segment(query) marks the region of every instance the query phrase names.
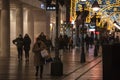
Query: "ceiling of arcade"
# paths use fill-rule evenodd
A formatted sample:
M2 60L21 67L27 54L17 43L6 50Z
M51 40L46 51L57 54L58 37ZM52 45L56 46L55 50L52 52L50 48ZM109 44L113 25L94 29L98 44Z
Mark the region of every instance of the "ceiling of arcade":
M120 24L120 2L118 3L110 4L100 10L99 12L101 12L110 18L113 22L116 21Z
M120 0L97 0L100 5L101 9L96 13L100 14L99 13L103 16L100 16L104 19L106 19L106 16L108 20L108 17L111 22L117 21L120 26ZM14 6L14 2L20 1L26 4L31 5L35 7L39 8L41 3L43 3L41 2L45 0L10 0L11 2L11 6L13 7ZM92 12L90 13L93 13L91 9L90 10L92 3L93 5L94 0L88 0L86 1L87 9L90 9L88 10ZM81 4L81 0L73 0L71 1L76 1L76 5ZM3 0L0 0L0 8L1 6L1 1ZM78 6L76 6L76 11L78 7L81 8Z
M113 0L113 4L112 1L110 2L104 7L99 10L100 13L101 11L103 16L104 14L103 18L107 20L108 19L109 19L109 23L112 23L110 24L111 26L114 22L115 20L118 24L118 27L120 25L120 0L115 0L117 1ZM119 27L116 28L120 28L120 27Z

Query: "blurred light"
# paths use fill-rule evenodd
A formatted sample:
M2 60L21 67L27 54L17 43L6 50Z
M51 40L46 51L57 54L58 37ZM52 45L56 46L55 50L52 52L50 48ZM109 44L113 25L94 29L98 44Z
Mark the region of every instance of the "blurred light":
M92 7L93 11L97 11L101 8L100 7L97 1L95 0L93 4L92 3Z
M40 4L40 8L43 9L45 9L45 4L41 3L43 4Z
M97 31L94 33L98 35L100 33Z
M95 7L94 6L93 11L95 11L95 12L99 10L101 8Z
M63 24L63 20L61 20L61 24Z
M87 1L85 0L80 0L83 1Z
M52 23L50 23L50 26L52 26Z
M114 26L119 29L120 29L120 27L115 23L114 22Z
M89 29L89 31L95 31L95 29Z
M50 23L50 31L53 31L53 25L54 24Z
M76 23L72 20L71 24L72 24Z

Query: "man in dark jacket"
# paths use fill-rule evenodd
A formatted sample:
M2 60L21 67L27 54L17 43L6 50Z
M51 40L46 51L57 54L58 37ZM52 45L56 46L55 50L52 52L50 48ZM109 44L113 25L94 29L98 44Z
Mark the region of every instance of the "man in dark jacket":
M24 39L23 37L24 47L25 55L26 61L29 61L29 54L30 48L31 40L28 34L25 34Z
M18 54L18 59L21 60L22 60L23 50L23 38L21 34L17 37L17 38L13 40L13 44L15 44L17 48Z

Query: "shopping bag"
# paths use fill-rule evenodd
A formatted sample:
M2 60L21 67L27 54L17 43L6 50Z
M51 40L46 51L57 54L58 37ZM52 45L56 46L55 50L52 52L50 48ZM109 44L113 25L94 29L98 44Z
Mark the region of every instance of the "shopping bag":
M41 56L44 58L48 57L49 55L48 51L45 49L44 48L41 52Z

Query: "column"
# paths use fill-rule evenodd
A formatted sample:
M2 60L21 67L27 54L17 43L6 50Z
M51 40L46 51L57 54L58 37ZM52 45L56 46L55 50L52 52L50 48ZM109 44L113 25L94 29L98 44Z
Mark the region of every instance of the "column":
M0 53L1 51L1 9L0 11Z
M59 9L58 18L59 18L58 21L58 26L61 26L61 19L62 21L61 14L61 9ZM58 38L60 34L60 27L58 27Z
M28 33L31 39L32 45L34 41L34 19L32 10L29 9L28 12L28 21L27 19L28 23L28 28L27 26L28 30Z
M17 5L17 9L15 10L17 10L16 15L16 36L18 36L20 34L24 35L23 34L23 10L22 3L18 3Z
M2 4L0 5L2 5L1 16L1 56L5 56L5 57L10 55L10 8L9 4L10 6L10 1L8 0L2 0Z

